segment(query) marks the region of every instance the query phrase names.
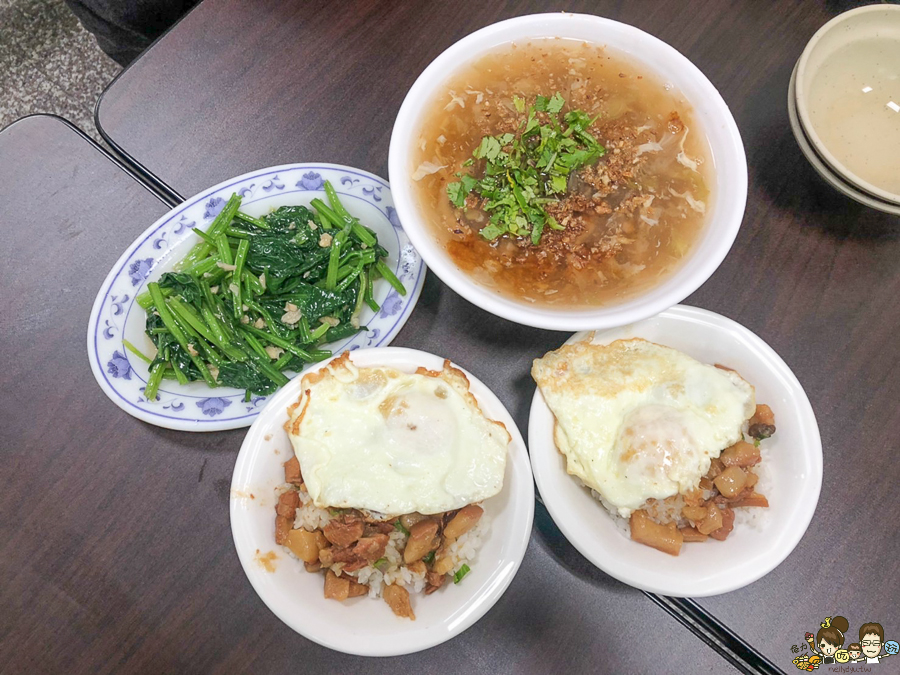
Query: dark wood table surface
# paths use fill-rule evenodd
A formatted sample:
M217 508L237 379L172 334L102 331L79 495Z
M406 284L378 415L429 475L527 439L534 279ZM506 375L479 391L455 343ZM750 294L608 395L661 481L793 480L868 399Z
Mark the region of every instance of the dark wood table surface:
M787 79L808 38L829 18L860 3L672 2L467 2L439 3L356 1L351 3L206 0L110 86L98 105L97 118L105 137L169 196L186 195L253 168L298 161L329 161L357 166L386 176L388 143L394 117L410 84L435 56L463 35L499 19L541 10L585 11L631 23L669 42L696 63L717 86L736 117L748 154L750 190L744 223L731 254L712 278L686 302L732 317L760 335L785 359L806 389L818 417L825 453L824 482L819 507L808 531L793 554L771 574L742 590L698 601L700 611L716 619L780 667L793 669L790 648L827 616L845 615L854 631L863 621L880 621L895 638L900 625L897 597L900 543L892 528L900 515L900 502L893 497L900 470L892 455L900 419L900 219L871 211L831 191L806 163L791 135L786 112ZM521 328L471 307L431 275L415 313L396 343L446 355L472 370L497 392L524 431L533 388L527 370L531 359L563 341L564 334ZM512 595L527 589L543 598L576 601L573 611L594 616L587 629L580 621L572 640L589 635L622 658L630 656L628 632L609 619L649 621L641 596L600 574L574 552L541 511L524 568L500 605L467 634L432 654L459 654L466 640L489 640L502 616L515 621ZM217 441L150 429L120 414L109 404L106 413L124 433L123 440L156 438L167 463L210 460L199 492L215 477L225 487L240 433L216 435ZM528 617L541 626L495 647L501 655L531 654L523 663L546 667L543 655L573 644L541 611ZM163 486L152 483L158 509L165 497L187 498L174 477ZM247 598L245 616L279 633L258 604ZM217 555L209 564L237 568L229 546L216 539ZM676 670L682 640L664 646L666 670ZM103 241L110 264L130 239ZM227 518L222 503L203 513L222 527ZM657 636L636 647L652 662ZM156 453L141 453L149 467L160 459ZM228 592L240 594L240 584L229 578ZM172 584L186 583L171 565ZM429 664L427 656L409 658L409 663Z
M0 426L3 440L0 475L0 673L256 673L547 672L564 662L574 672L653 672L660 663L678 672L735 673L729 664L644 596L597 571L572 549L540 508L526 557L510 588L487 615L456 639L420 654L386 659L367 659L339 654L306 640L281 623L261 602L244 575L232 543L228 506L232 468L245 431L200 434L163 430L131 418L107 399L92 377L85 349L86 326L93 300L107 272L127 245L169 208L80 133L56 117L39 116L22 119L0 133L0 215L5 241L0 253L3 284L0 299ZM414 315L396 342L446 354L466 366L474 365L471 355L508 333L508 326L480 328L477 314L449 337L435 315L465 316L470 307L431 278ZM528 387L495 374L487 380L508 401ZM524 352L497 354L497 366L511 373L525 372ZM522 331L522 344L540 350L549 336L537 331ZM523 405L514 411L521 425L527 412Z

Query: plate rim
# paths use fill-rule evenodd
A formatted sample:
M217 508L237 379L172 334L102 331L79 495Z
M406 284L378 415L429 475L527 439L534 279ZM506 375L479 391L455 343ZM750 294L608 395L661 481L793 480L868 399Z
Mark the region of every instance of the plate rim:
M808 424L801 425L811 441L807 453L814 474L809 479L814 482L811 498L799 504L801 526L792 531L785 546L754 572L704 589L694 588L695 580L687 583L679 579L670 586L645 581L640 573L630 573L627 566L615 567L610 565L579 538L568 513L564 513L555 499L555 492L545 484L543 474L539 469L541 458L550 452L560 454L554 444L542 450L538 438L546 429L538 427L542 414L546 413L552 420L552 414L541 393L540 388L536 388L529 411L528 437L532 470L539 493L554 522L569 542L590 562L605 573L625 584L643 591L674 597L706 597L723 594L745 587L772 572L792 553L808 529L819 503L823 476L823 455L820 430L809 398L796 376L784 360L760 337L748 328L734 320L712 311L680 304L642 321L648 321L658 317L680 321L690 321L737 331L742 341L747 342L765 356L764 360L773 366L799 396L796 400ZM582 331L571 336L562 344L570 344ZM605 557L618 557L614 554Z
M476 610L469 612L446 632L432 626L418 642L402 645L384 642L366 650L349 647L338 639L330 640L325 636L302 630L290 613L274 609L267 601L257 580L261 573L244 552L253 547L241 545L240 491L242 478L249 471L251 447L258 442L254 437L264 433L255 422L247 432L235 462L230 488L229 511L233 545L244 573L260 600L280 621L305 638L334 651L361 656L376 657L398 656L424 651L457 637L488 613L504 594L516 576L526 555L533 527L535 489L531 463L526 442L508 408L485 383L459 364L450 361L452 366L462 371L469 380L472 392L483 411L485 400L494 411L489 416L504 423L511 436L508 460L511 464L511 482L516 482L510 505L516 523L521 523L521 531L509 530L507 535L513 550L508 558L498 560L493 584L477 601ZM403 366L413 372L418 365L434 369L436 361L442 363L446 358L425 351L404 347L383 347L354 350L353 354L378 352L378 356L396 356L404 360ZM297 396L295 391L290 397L287 393L292 386L300 386L293 380L267 402L258 419L263 420L265 415L278 414L277 408L285 408L285 401ZM320 369L341 355L337 355L316 365ZM515 478L516 473L523 473L521 482Z
M347 165L325 162L296 162L260 168L224 180L189 197L167 211L136 236L114 263L100 285L92 305L87 327L86 344L91 371L98 385L109 400L132 417L155 426L179 431L202 432L221 431L248 427L261 412L262 408L246 415L222 420L213 418L205 419L198 415L193 419L174 418L145 410L125 400L107 378L96 350L96 340L100 331L99 322L111 286L122 272L126 263L143 244L156 232L181 213L205 200L218 191L251 179L290 170L310 170L321 169L350 172L369 178L392 194L389 182L383 178L368 171ZM427 267L417 250L418 266L414 288L402 300L402 310L393 327L379 345L389 345L407 322L420 297L427 272ZM401 224L400 229L408 240L408 236ZM214 396L215 389L210 389L210 397Z

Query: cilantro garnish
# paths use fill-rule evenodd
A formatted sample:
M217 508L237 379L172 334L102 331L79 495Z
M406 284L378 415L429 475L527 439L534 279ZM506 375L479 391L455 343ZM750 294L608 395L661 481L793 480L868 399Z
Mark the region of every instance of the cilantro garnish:
M459 172L460 181L447 185L448 198L455 207L464 209L466 198L473 192L485 201L483 207L491 220L479 232L484 239L493 240L506 234L515 237L530 237L532 244L537 245L545 228L564 229L542 206L557 201L567 191L569 175L581 168L594 163L606 153L605 149L587 130L595 120L582 110L574 110L561 115L566 100L557 92L551 97L537 96L532 106L526 106L526 100L517 96L512 99L517 111L525 116L521 121L517 132L484 137L463 167L472 166L475 160L484 160L484 172L481 178ZM540 111L550 119L543 124L537 116Z

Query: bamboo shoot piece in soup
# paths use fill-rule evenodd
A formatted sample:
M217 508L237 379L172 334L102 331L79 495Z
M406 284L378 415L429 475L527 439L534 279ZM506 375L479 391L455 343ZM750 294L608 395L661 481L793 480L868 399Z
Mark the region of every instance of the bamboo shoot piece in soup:
M589 308L625 301L665 280L685 262L703 229L712 206L713 177L708 142L684 96L638 61L596 45L566 40L544 39L503 46L461 67L443 86L423 118L410 168L421 213L456 265L477 281L509 299L564 308Z

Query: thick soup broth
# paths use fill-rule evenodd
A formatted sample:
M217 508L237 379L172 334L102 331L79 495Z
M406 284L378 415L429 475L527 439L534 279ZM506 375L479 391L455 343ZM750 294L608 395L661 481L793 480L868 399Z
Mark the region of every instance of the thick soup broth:
M412 168L421 211L455 263L480 283L509 298L539 304L573 308L614 304L657 284L679 267L697 239L711 207L712 178L707 141L682 95L639 63L597 46L579 42L547 39L505 46L462 67L442 88L432 108L425 113ZM447 186L459 180L458 172L481 179L487 170L485 159L469 160L485 136L522 135L528 113L521 104L532 106L538 96L551 97L558 92L565 101L559 119L570 111L583 110L593 121L587 130L605 149L605 155L567 176L564 191L541 205L558 229L545 227L536 245L531 237L506 233L489 241L480 230L490 223L487 201L473 191L460 209L449 200ZM549 113L539 111L535 116L544 123Z

